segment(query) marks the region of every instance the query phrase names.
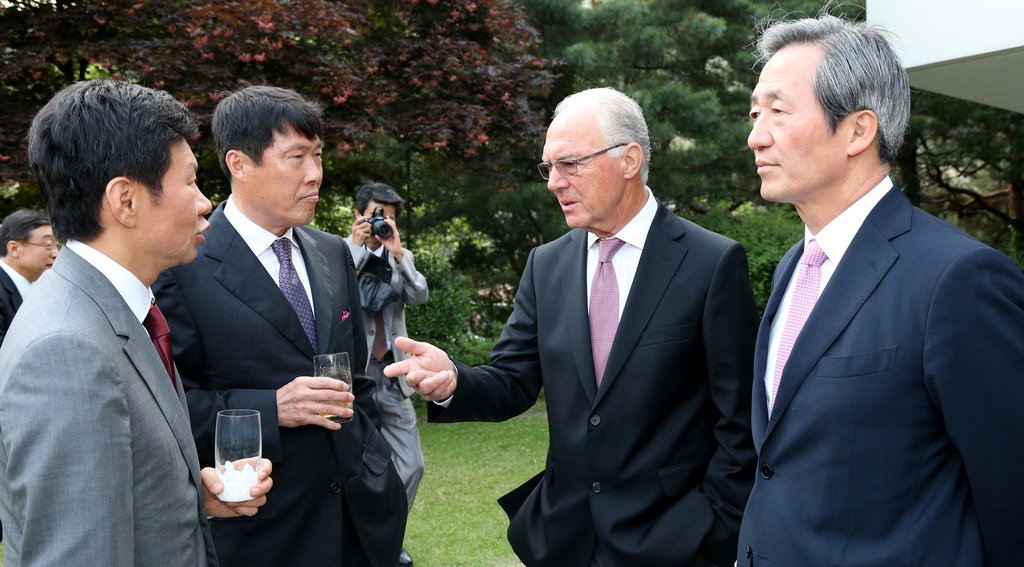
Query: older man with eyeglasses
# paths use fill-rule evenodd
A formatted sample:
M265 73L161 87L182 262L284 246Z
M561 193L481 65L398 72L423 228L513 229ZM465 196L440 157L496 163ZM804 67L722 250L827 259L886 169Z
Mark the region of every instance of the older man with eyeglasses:
M506 420L525 412L545 390L550 437L546 469L498 501L510 517L509 540L518 557L528 566L733 565L741 513L753 482L755 458L750 429L751 372L757 314L748 278L745 252L737 243L678 217L656 199L646 184L651 152L647 127L638 103L612 88L577 92L558 105L547 134L540 170L573 231L532 251L517 292L513 311L487 365L474 368L451 362L443 351L425 343L398 338L397 345L415 356L385 369L388 376L406 375L407 382L429 401L429 420L437 422Z
M46 215L38 211L23 209L9 214L4 218L0 227L0 343L2 343L15 314L35 281L47 270L51 267L60 249L60 244L54 239L50 222Z

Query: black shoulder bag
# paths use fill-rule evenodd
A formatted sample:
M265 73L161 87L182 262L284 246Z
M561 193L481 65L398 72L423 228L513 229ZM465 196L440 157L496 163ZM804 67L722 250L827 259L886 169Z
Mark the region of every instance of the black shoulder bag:
M399 292L390 286L392 268L387 259L387 252L385 249L383 257L379 257L371 252L358 277L361 303L364 310L374 313L380 312L384 307L400 298Z

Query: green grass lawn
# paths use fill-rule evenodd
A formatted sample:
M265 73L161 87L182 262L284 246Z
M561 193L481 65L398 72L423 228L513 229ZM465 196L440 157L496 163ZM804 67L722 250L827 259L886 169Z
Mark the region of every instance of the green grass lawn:
M543 469L547 445L547 424L542 402L525 416L504 423L426 424L421 422L420 429L426 468L408 524L406 543L417 567L503 567L521 565L506 541L507 518L495 500ZM0 567L3 563L3 550L0 544Z
M504 423L421 424L420 429L426 468L408 524L406 545L417 567L500 567L521 565L506 540L508 519L495 500L532 477L543 468L547 447L547 422L542 410L532 410L527 415Z

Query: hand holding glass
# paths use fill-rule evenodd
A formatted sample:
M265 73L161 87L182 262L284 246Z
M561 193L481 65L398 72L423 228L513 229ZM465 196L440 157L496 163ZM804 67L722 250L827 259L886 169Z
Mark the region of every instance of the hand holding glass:
M215 434L215 455L216 471L225 489L218 495L219 499L226 502L242 502L252 499L248 490L257 483L262 453L262 443L260 413L256 410L246 409L220 410L217 415Z
M314 377L327 377L343 381L348 384L350 393L352 388L352 376L348 353L342 352L341 353L323 354L314 356ZM335 422L342 423L351 421L351 417L345 418L329 414L318 414ZM352 409L352 402L331 401L326 402L344 408Z

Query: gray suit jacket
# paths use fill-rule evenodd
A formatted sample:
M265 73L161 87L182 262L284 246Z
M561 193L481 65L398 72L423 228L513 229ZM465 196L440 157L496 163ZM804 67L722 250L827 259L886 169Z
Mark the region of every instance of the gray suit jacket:
M173 389L149 336L108 279L71 250L65 249L21 308L0 350L0 513L5 531L4 558L7 567L36 565L117 566L177 565L191 567L217 564L202 499L198 461L181 388Z
M390 285L401 293L401 299L384 307L385 322L388 326L389 337L408 336L405 317L405 305L425 304L429 297L429 291L426 279L415 267L413 254L407 249L403 248L404 254L401 262L396 262L394 256L388 252L388 262L392 269ZM345 238L353 257L357 274L362 274L363 269L371 253L365 247L354 245L350 236ZM373 314L363 309L364 330L366 328L367 353L372 352L375 330ZM405 397L409 397L415 392L406 382L404 377L398 377L399 384ZM392 342L392 352L396 362L409 358L409 354L396 348Z

